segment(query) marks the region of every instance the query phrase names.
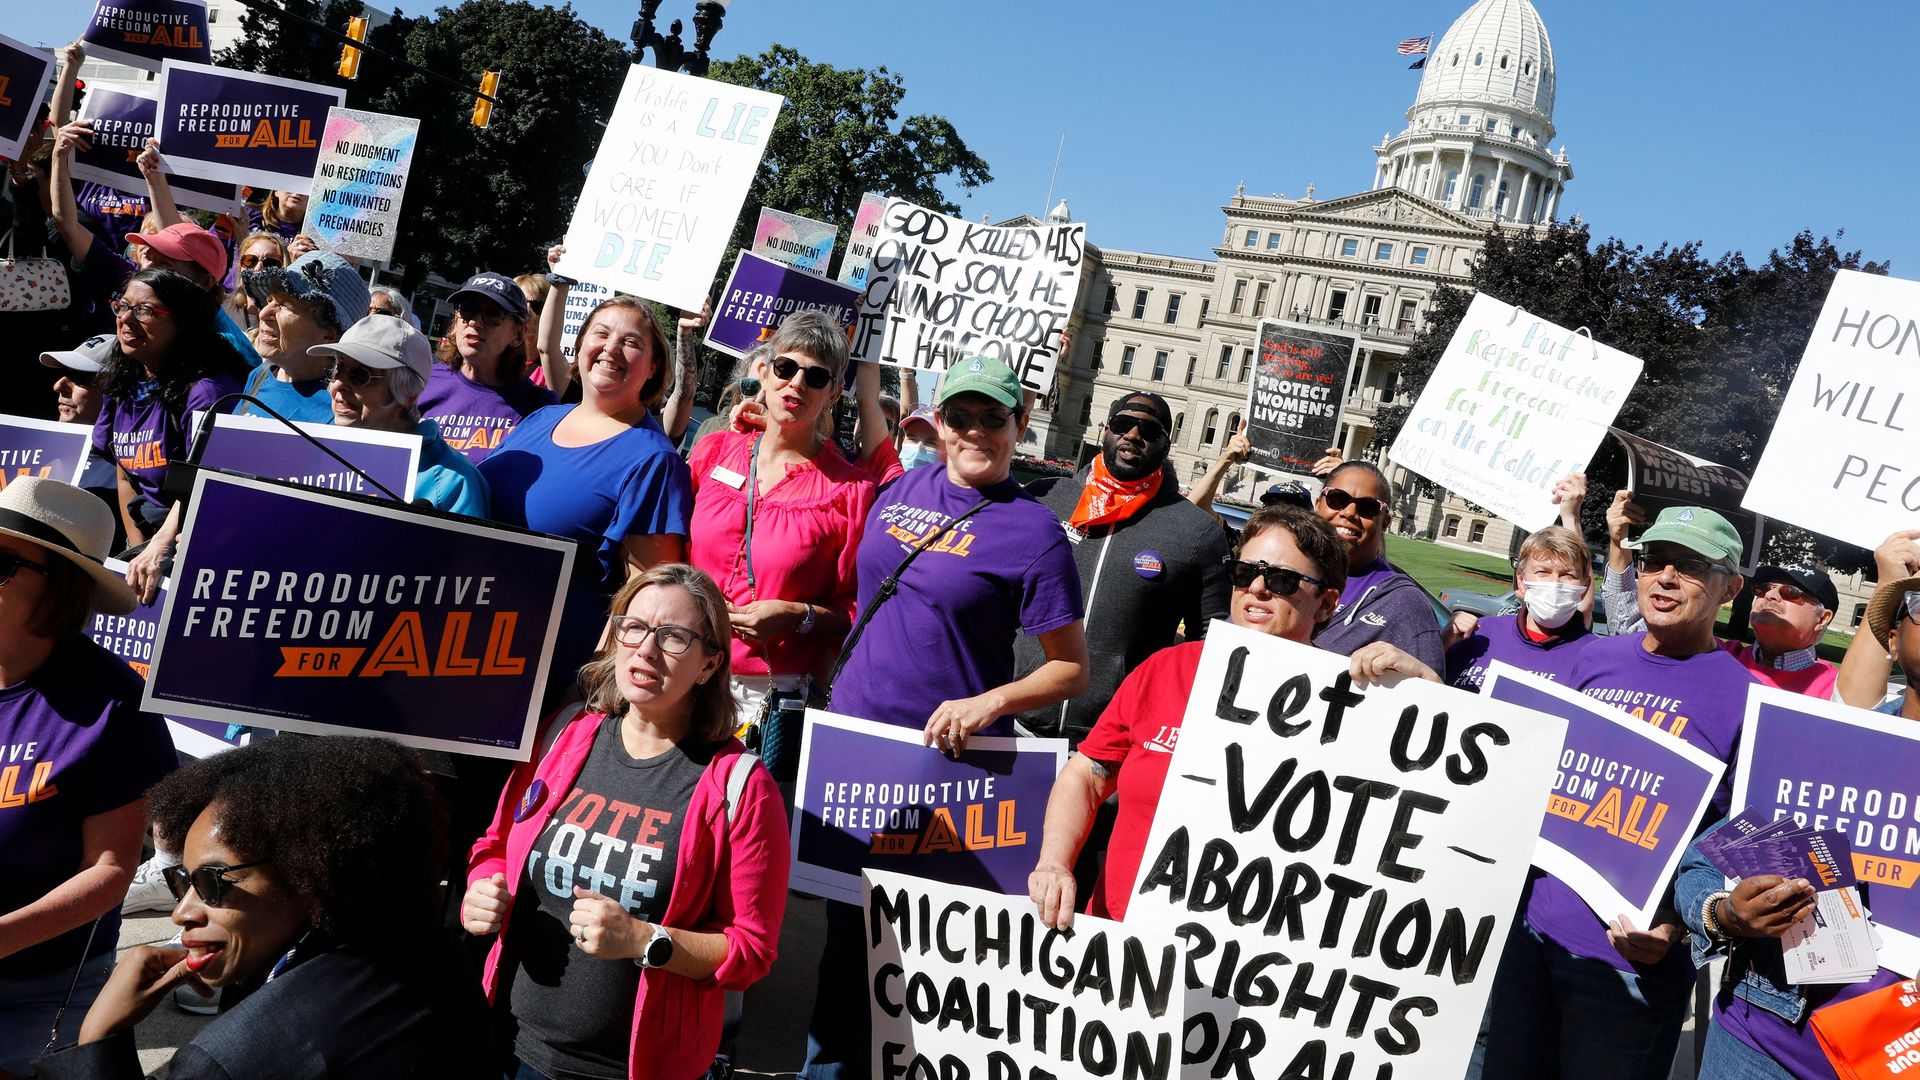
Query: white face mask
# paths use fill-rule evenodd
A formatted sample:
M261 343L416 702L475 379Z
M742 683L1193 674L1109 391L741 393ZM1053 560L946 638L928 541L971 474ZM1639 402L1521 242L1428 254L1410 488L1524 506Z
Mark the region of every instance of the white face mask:
M1579 609L1588 594L1588 586L1556 582L1528 582L1525 587L1525 603L1529 613L1537 624L1547 629L1557 629L1567 623Z
M910 470L923 466L935 464L939 461L939 450L931 445L916 443L907 443L900 452L900 458L903 469Z

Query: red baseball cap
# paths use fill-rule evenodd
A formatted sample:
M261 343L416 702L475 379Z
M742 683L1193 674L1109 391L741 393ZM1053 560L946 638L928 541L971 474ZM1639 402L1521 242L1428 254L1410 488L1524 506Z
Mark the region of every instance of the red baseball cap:
M224 281L227 265L227 253L221 241L209 231L194 224L182 222L169 227L155 234L133 234L128 237L128 243L148 245L156 252L169 258L194 263L203 269L216 281Z

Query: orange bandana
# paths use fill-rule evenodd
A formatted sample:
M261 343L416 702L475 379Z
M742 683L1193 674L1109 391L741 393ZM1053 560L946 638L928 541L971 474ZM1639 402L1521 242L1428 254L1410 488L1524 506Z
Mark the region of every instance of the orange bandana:
M1089 478L1067 525L1081 534L1095 526L1112 524L1124 520L1152 500L1161 486L1165 471L1157 469L1146 478L1136 481L1120 481L1108 472L1103 456L1096 455L1092 460Z

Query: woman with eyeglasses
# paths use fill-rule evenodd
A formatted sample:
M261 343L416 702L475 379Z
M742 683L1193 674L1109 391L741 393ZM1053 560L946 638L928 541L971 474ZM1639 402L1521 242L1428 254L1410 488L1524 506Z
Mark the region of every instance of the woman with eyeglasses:
M689 463L694 493L689 561L714 577L726 595L733 636L730 680L743 720L783 732L779 745L761 744L774 775L785 778L798 761L797 717L804 711L812 682L826 675L852 622L856 588L855 558L876 487L869 476L846 461L818 429L818 420L839 399L847 357L847 337L831 317L810 310L790 316L776 329L765 355L748 366L762 388L764 431L722 430L696 444ZM790 745L777 715L783 707L794 720Z
M576 539L592 557L577 560L556 648L551 688L564 693L575 670L592 654L609 600L625 580L655 565L684 560L692 496L687 466L652 415L671 381L666 343L645 300L617 295L595 307L575 339L583 396L579 404L551 406L528 415L479 466L491 490L493 516L504 523Z
M492 824L471 850L462 920L470 934L498 936L485 964L485 987L517 1060L506 1076L520 1080L567 1077L693 1080L711 1065L721 1035L724 991L742 991L769 971L776 953L789 873L789 838L783 805L774 782L732 735L736 712L729 686L728 620L725 599L711 578L689 565L657 566L627 583L615 598L606 641L581 675L587 704L539 761L515 768Z
M113 537L112 513L93 495L51 479L23 476L0 489L0 750L6 750L10 802L0 806L0 956L0 1072L24 1074L48 1042L64 1002L59 1041L72 1042L88 1006L111 971L120 918L120 903L140 857L145 811L144 792L173 766L174 754L161 719L140 711L141 677L84 634L93 613L126 614L136 606L130 588L101 564Z
M1029 879L1030 897L1043 924L1062 929L1070 927L1079 899L1073 869L1101 804L1118 793L1118 813L1102 871L1083 907L1088 915L1123 920L1205 644L1193 641L1160 650L1130 673L1058 777L1049 800L1038 862ZM1332 527L1308 511L1283 504L1256 510L1242 530L1236 554L1228 559L1232 624L1303 644L1334 614L1347 580L1347 547ZM1349 663L1354 681L1363 684L1394 674L1439 681L1433 669L1388 643L1372 643L1354 652Z
M1318 647L1347 655L1375 641L1392 643L1435 671L1445 670L1445 649L1440 629L1427 595L1411 577L1393 567L1385 557L1384 546L1391 487L1378 467L1363 461L1340 461L1324 477L1323 487L1313 507L1316 514L1331 525L1349 550L1348 581L1340 605L1313 639Z
M238 246L238 260L242 287L230 294L225 305L229 315L251 335L258 323L260 306L245 285L250 274L284 268L290 261L284 239L274 232L256 231L245 237Z
M178 986L206 993L227 989L228 1007L175 1052L168 1074L181 1080L277 1076L354 1080L409 1076L496 1076L484 1044L485 1002L457 945L440 927L438 895L446 816L418 755L384 738L339 737L266 740L189 764L153 788L150 815L156 832L184 838L181 864L165 870L179 944L129 948L81 1025L78 1045L40 1059L37 1076L50 1080L131 1080L142 1075L132 1029Z
M553 392L533 384L528 377L529 358L522 332L531 310L524 292L512 279L494 272L483 272L472 277L449 298L454 308L453 323L438 347L438 366L418 404L423 415L436 420L446 441L478 466L529 413L557 402Z

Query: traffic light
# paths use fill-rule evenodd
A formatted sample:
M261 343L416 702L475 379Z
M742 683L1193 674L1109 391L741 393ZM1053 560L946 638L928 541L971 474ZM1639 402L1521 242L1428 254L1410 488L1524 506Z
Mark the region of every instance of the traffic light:
M470 123L475 127L485 128L489 126L494 100L497 96L501 78L500 72L489 70L483 72L479 90L479 95L476 99Z
M337 70L338 76L348 79L357 79L361 58L361 50L350 45L344 45L342 49ZM367 18L356 16L350 18L345 35L356 42L365 42L369 27Z

